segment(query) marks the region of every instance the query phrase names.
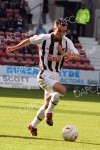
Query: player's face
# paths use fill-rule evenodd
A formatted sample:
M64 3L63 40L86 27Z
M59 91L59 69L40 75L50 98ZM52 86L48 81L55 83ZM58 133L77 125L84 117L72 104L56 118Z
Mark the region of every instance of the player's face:
M59 39L62 39L65 34L67 30L67 26L65 26L59 25L59 26L55 28L55 37L56 35L57 39L61 40Z

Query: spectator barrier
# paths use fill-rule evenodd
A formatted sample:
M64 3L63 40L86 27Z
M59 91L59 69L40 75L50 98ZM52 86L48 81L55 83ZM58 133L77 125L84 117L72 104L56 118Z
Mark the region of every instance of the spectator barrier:
M28 67L6 66L2 66L1 64L0 69L0 87L10 88L14 88L31 89L39 89L39 84L38 86L37 78L36 78L39 71L39 68L37 67ZM73 85L77 85L94 86L100 86L100 72L98 71L92 71L74 70L62 69L62 71L60 73L60 81L62 84Z

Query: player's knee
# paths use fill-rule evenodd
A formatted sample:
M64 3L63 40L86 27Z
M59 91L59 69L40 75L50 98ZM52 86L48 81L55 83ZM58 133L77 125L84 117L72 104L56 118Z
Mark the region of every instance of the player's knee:
M49 104L45 104L45 110L48 108Z
M53 101L56 105L59 101L60 99L61 98L63 97L63 95L57 92L54 92L52 96L53 96Z
M49 105L50 100L47 100L44 105L45 107L45 109L47 109Z
M64 87L63 93L63 97L66 93L67 89Z
M64 96L66 93L66 89L63 85L63 87L60 91L60 95L61 94Z

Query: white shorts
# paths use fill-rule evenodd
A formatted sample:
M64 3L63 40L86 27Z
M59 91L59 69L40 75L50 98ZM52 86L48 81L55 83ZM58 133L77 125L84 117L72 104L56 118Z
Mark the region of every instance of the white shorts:
M47 97L46 94L48 95L48 94L53 92L53 87L55 83L59 82L59 73L55 72L53 72L45 70L46 71L40 71L37 77L37 81L38 81L40 87L46 91L45 96L46 97Z

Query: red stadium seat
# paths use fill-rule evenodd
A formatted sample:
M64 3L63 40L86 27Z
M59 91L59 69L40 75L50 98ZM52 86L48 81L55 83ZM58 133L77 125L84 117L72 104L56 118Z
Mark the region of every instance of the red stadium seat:
M65 69L67 69L69 65L66 63L65 63L62 68Z
M8 53L7 56L9 58L15 58L16 54L15 56L15 53Z
M2 64L5 65L10 65L10 60L6 59L2 59Z
M0 65L3 65L3 62L0 58Z
M13 57L9 57L10 62L11 61L14 61L16 59Z
M17 57L16 60L21 61L25 60L22 58L24 57ZM16 55L16 54L15 53L15 55Z
M87 58L83 57L82 60L82 62L86 62L90 63L90 60Z
M72 64L70 65L71 69L78 69L78 65L76 64Z
M20 16L19 9L14 9L13 12L15 18L18 18L16 17Z
M39 55L35 54L32 55L32 60L38 60L39 62Z
M16 59L23 58L24 58L24 55L19 53L16 53L18 54L14 54L16 55Z
M16 39L10 39L12 40L8 40L7 42L9 46L15 46L16 44Z
M0 52L0 57L6 57L8 55L6 53L2 52Z
M38 66L39 65L39 61L38 60L34 60L34 66Z
M15 31L14 36L16 40L16 41L21 39L21 37L22 37L20 32L16 32Z
M29 65L30 67L35 65L34 62L35 61L27 60L28 67Z
M22 33L22 39L25 39L30 37L30 35L26 33Z
M84 64L85 66L90 65L90 62L84 62Z
M85 64L86 70L94 70L94 67L92 65L88 64L86 66Z
M9 46L15 46L16 44L16 42L12 41L10 43L9 41Z
M17 60L11 59L10 60L10 65L17 66L18 62Z
M6 35L10 36L14 33L11 32L5 32L5 36L8 36Z
M23 39L16 39L16 44L19 44L22 40Z
M83 50L79 50L80 55L85 56L86 56L85 52Z
M13 9L6 9L6 16L9 17L11 15L13 15Z
M34 60L32 62L32 55L30 54L24 54L24 60L25 60L29 63L31 64L29 65L33 64Z
M4 48L3 45L0 45L0 52L3 52Z
M0 31L0 36L4 36L5 35L3 31Z
M17 64L19 66L27 66L28 65L27 61L21 60L23 61L19 60Z
M39 65L39 55L35 54L35 56L33 53L32 57L32 61L34 61L34 65L37 65L35 66Z
M18 60L15 60L14 57L12 57L8 59L7 59L6 55L4 58L3 56L0 60L1 60L1 64L4 65L10 65L17 66L18 64Z
M77 65L79 70L85 70L86 68L84 64L79 64L81 65Z
M32 55L30 54L24 54L24 59L27 60L32 60Z
M79 43L75 43L74 46L78 49L82 49L82 45Z
M63 67L63 69L71 69L71 67L72 61L68 61L70 62L64 62Z
M13 12L14 14L18 14L19 13L19 9L14 9Z
M7 44L5 43L3 47L3 52L5 53L7 48Z
M7 53L0 52L0 64L3 65L3 60L6 60L7 59L6 54Z

